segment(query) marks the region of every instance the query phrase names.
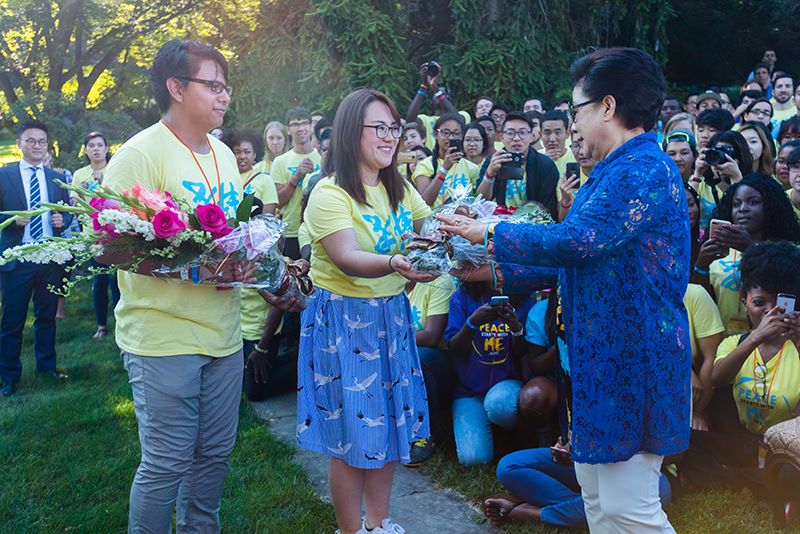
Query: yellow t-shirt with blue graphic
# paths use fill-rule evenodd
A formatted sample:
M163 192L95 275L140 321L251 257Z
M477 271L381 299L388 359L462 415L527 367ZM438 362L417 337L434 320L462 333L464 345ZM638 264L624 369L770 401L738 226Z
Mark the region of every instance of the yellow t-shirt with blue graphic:
M683 301L687 311L689 322L689 333L691 349L693 360L702 358L698 348L697 340L717 334L724 333L725 329L719 311L712 298L703 286L696 284L688 284Z
M240 324L240 290L217 291L213 285L199 285L174 279L165 280L119 270L118 276L121 298L115 309L116 323L115 340L123 351L144 356L158 356L196 354L218 357L229 355L242 348ZM117 192L130 189L137 184L145 188L170 192L174 197L192 205L216 203L232 218L242 198L242 184L236 160L229 148L216 138L207 136L214 153L192 154L167 128L161 121L132 137L115 153L104 173L104 185ZM218 164L219 182L216 168Z
M372 298L394 296L403 292L406 280L401 275L394 273L378 278L363 278L347 275L334 264L320 243L321 239L342 230L353 229L361 251L384 255L402 253L407 243L401 236L413 230L413 221L429 217L431 210L411 184L406 184L404 198L396 209L392 209L387 192L382 183L374 186L365 186L366 204L360 204L335 183L334 176L322 178L312 191L305 214L305 221L312 241L311 276L314 285L343 296Z
M699 210L700 208L700 215L699 222L700 228L708 228L710 221L713 217L712 213L716 206L714 198L713 190L716 189L719 200L723 197L724 193L718 186L709 186L704 179L698 184L697 192L700 199Z
M740 334L749 331L749 322L739 292L741 285L741 278L740 267L741 253L735 249L731 249L727 257L712 262L709 268L709 279L715 293L716 301L727 335Z
M288 224L284 236L296 238L300 223L300 215L303 193L308 177L320 168L321 155L315 150L307 154L301 154L291 150L275 158L271 167L271 177L276 185L283 185L288 182L300 164L305 158L309 158L314 164L314 170L299 181L288 203L277 211L281 217Z
M773 356L765 365L758 349L749 355L736 375L732 384L732 393L737 406L740 421L747 430L756 434L763 434L767 428L794 417L794 411L800 401L800 357L797 348L791 340L787 340L779 353ZM715 363L724 359L738 346L740 335L729 336L721 342L718 348Z
M432 207L435 208L441 205L453 196L455 190L464 188L468 189L468 194L473 191L479 175L480 167L463 157L461 160L450 168L440 189L436 199ZM430 156L418 163L412 176L412 182L416 185L417 177L422 176L432 178L434 174L432 156ZM439 158L438 165L442 169L443 160Z
M240 174L243 184L250 181L244 190L245 194L254 194L264 204L278 204L277 190L273 180L269 174L262 171L256 171L254 167L251 171Z
M409 294L413 322L415 331L424 331L429 316L446 315L449 313L449 303L451 298L455 291L455 284L450 276L441 276L434 281L427 283L417 283Z

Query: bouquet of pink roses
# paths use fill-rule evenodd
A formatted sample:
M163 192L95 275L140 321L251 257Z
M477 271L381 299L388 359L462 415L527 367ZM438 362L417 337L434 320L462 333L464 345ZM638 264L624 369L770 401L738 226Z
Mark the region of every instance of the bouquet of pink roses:
M42 203L40 209L21 212L2 212L10 217L0 225L0 230L19 218L37 216L50 211L70 212L77 215L82 224L82 233L70 238L52 238L45 241L23 245L6 250L0 260L0 265L14 260L41 263L69 264L68 271L100 255L130 258L126 269L135 272L147 261L154 276L174 277L176 273L185 281L247 286L272 292L280 287L287 274L287 265L277 250L277 244L287 224L270 215L260 215L250 219L253 197L248 195L241 203L234 218L228 218L217 204L191 205L174 199L170 193L146 189L138 185L119 194L106 188L89 189L59 182L60 186L72 191L75 205ZM88 276L72 278L62 291L67 293L80 280L98 273L114 271L116 267L91 267ZM231 282L230 272L233 266L240 274L233 279L244 281Z

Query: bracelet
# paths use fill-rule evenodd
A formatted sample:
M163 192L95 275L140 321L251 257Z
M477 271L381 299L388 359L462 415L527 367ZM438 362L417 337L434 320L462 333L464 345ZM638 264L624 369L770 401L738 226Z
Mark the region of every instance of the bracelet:
M489 180L493 182L495 180L496 176L494 175L490 175L487 170L487 172L484 175L484 180Z
M441 100L447 97L443 89L440 88L435 92L433 96L438 99Z
M420 83L418 91L419 90L423 90L421 91L427 92L428 88L429 87L425 84L424 83Z
M392 273L396 272L396 271L393 266L392 263L393 258L397 255L395 254L393 255L391 255L389 259L389 266L390 270Z
M287 186L288 185L295 189L297 188L297 184L293 183L290 178L289 182L288 180L287 182Z
M441 168L438 168L435 177L444 182L446 178L447 171Z
M479 330L479 327L473 324L470 319L471 318L467 317L465 325L472 330L476 330L475 331Z
M524 333L524 328L522 327L516 332L512 331L510 332L513 337L519 337L523 335Z
M695 177L697 176L692 175L691 179L690 179L691 181L699 183L702 182L702 177L700 178Z
M193 282L197 285L201 285L202 283L199 276L199 267L196 266L191 268L190 273L191 271L191 278Z
M560 206L564 209L570 209L573 203L571 202L568 204L564 204L563 199L562 199L560 203Z
M495 228L497 223L488 224L485 230L484 237L484 247L488 250L491 241L493 241Z
M695 265L693 268L694 272L704 276L708 276L710 275L710 271L708 270L704 270Z
M416 93L419 95L424 96L428 93L427 92L421 89L418 89Z
M257 343L252 347L254 348L252 349L261 354L268 354L268 350L263 349L259 347L258 343Z

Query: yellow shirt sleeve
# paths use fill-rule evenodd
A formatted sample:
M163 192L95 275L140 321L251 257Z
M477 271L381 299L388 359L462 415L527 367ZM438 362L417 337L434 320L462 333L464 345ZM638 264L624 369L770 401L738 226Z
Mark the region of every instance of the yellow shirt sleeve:
M430 297L428 301L428 305L427 316L446 315L449 313L449 305L451 298L455 291L455 285L452 280L448 275L443 275L438 279L430 283L431 288Z
M431 209L424 200L416 189L410 186L406 186L406 195L411 195L410 201L411 203L411 208L412 220L415 221L431 216Z
M712 298L703 286L695 284L688 284L685 302L691 325L694 332L694 337L698 338L703 338L724 332L725 328L718 309Z
M316 242L332 234L342 230L354 228L353 217L350 200L345 191L337 186L330 180L319 182L312 192L306 211L305 221L312 242Z
M737 347L739 343L740 335L733 335L725 338L719 345L715 359L715 364L725 358Z
M266 173L262 172L253 179L253 189L256 197L264 204L278 204L278 199L277 190L274 182L271 176Z
M426 177L431 178L434 174L431 155L417 164L411 178L412 183L416 186L417 178L418 176L422 176Z

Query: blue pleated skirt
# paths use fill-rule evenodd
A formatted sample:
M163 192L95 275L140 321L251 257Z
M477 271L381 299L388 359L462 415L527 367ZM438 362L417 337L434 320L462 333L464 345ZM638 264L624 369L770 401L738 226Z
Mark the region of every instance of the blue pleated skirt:
M299 447L333 456L356 468L380 468L389 462L409 462L411 443L430 436L427 396L416 346L409 302L405 295L369 299L345 297L318 288L301 317L301 334L298 361L298 389L297 438Z

